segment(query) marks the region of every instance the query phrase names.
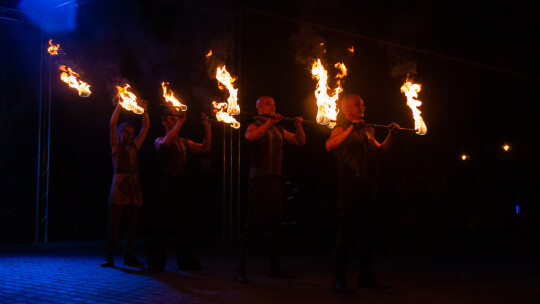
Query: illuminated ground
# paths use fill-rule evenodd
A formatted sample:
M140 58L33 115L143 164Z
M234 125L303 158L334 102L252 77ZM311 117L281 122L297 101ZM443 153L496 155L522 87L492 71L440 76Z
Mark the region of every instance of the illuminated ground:
M262 255L251 260L249 275L252 282L248 285L237 284L232 280L237 261L233 249L221 246L197 248L206 271L187 273L175 269L174 257L170 255L166 271L159 274L151 274L142 269L123 266L121 257L116 258L117 268L101 268L103 242L78 242L74 243L51 243L44 245L0 245L0 303L326 303L533 303L540 303L539 264L531 258L515 259L498 257L487 260L480 257L463 259L406 257L396 258L379 258L376 264L380 280L392 284L389 290L359 290L354 294L346 295L336 294L330 289L331 275L331 259L326 249L305 248L289 255L285 264L299 276L295 279L280 280L267 277L267 261ZM139 257L144 257L145 248L143 242L139 247ZM353 282L354 274L351 270L350 278Z

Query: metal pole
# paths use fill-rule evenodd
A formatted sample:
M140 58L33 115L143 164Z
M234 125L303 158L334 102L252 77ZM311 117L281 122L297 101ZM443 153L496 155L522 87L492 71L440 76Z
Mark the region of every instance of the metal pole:
M40 219L39 210L41 198L41 151L42 147L41 142L42 113L43 93L43 53L44 45L43 40L44 34L42 29L40 39L40 60L39 83L39 95L38 118L38 141L37 158L37 162L36 201L35 226L35 243L38 243L39 239L39 225Z
M222 240L225 244L226 240L226 234L227 224L226 209L227 211L226 204L226 125L223 125L223 144L222 142L223 147L222 151L223 156L222 167L223 172L222 173L222 215L223 213L222 220Z
M51 104L52 96L52 57L49 57L49 87L48 110L47 133L47 150L46 173L46 187L45 192L46 196L45 203L45 217L41 220L45 222L44 235L44 243L48 243L48 217L49 193L50 177L49 179L50 173L49 174L50 166L50 154L51 132L51 116L52 102Z

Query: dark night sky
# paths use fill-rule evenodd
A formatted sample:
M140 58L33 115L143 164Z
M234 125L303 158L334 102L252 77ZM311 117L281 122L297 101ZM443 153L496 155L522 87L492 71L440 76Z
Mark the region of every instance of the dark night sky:
M62 59L53 59L53 65L64 59L77 67L92 86L94 94L83 101L61 83L53 82L52 201L64 211L51 214L60 218L71 212L90 214L104 227L105 205L95 201L105 201L112 172L108 151L108 121L113 109L111 87L117 79L126 79L140 96L149 100L152 128L141 153L143 182L147 184L147 198L155 191L155 158L151 141L162 132L159 120L162 81L169 81L173 90L183 97L192 112L211 111L210 100L224 97L208 74L204 56L209 49L226 63L233 75L239 76L240 104L243 110L254 113L254 100L261 95L274 95L278 110L286 116L301 115L310 120L315 120L314 82L309 72L309 59L320 54L328 65L342 59L350 69L344 85L345 93L362 95L366 103L366 115L369 122L384 124L394 121L405 127L412 127L413 123L400 88L408 71L423 87L419 97L428 132L424 137L404 132L384 168L385 178L395 184L408 184L408 191L395 189L390 193L405 195L412 201L415 193L444 197L450 204L464 200L465 194L453 189L477 183L474 197L488 202L498 195L501 185L508 185L512 192L522 193L505 203L513 205L515 199L530 205L537 205L537 199L525 189L538 186L538 96L540 92L538 10L532 1L516 1L494 5L492 1L316 1L240 1L236 2L206 1L101 1L81 1L78 10L77 29L73 32L47 34L61 45L67 53ZM311 190L332 182L332 158L323 148L330 131L322 126L306 125L308 144L303 148L291 147L286 149L285 172L299 187L301 202L331 195L329 190L321 194ZM60 240L64 224L74 231L66 238L96 234L73 220L52 228ZM213 166L218 172L221 165L221 126L214 126ZM198 140L201 135L198 124L193 121L183 135ZM69 203L73 193L66 188L88 197L76 207ZM18 37L20 28L11 25L1 32L7 37ZM512 145L511 157L502 154L500 146L506 142ZM85 173L76 179L64 179L74 170ZM30 66L21 77L36 80ZM461 153L471 154L471 161L466 164L459 159ZM122 118L139 124L139 118L125 113ZM320 53L319 42L325 42L327 54ZM30 49L29 42L18 41L20 48ZM352 44L356 52L350 55L346 50ZM326 202L316 202L320 212ZM499 176L504 172L512 175L510 179ZM32 31L32 25L22 25L26 31ZM23 58L12 55L10 63ZM215 177L216 189L220 188L220 179ZM426 206L412 206L418 212Z

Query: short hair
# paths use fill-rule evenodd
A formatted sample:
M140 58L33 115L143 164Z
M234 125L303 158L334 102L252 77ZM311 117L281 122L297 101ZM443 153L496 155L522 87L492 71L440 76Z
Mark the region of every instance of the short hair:
M129 128L127 127L134 129L133 125L129 124L131 123L126 122L121 124L120 124L117 129L117 136L121 135L120 134L120 132L124 131L124 129Z
M176 116L185 115L185 111L165 110L167 111L162 112L161 117L161 121L166 121L168 116Z

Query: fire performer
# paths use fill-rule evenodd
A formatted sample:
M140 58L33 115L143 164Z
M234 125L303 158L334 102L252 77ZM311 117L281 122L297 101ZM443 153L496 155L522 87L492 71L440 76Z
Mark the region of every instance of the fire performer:
M326 142L326 150L334 152L338 165L338 188L339 198L337 204L337 235L335 243L335 270L333 288L336 292L354 292L354 289L347 284L345 273L346 261L351 241L355 240L358 245L359 273L357 284L358 288L385 288L384 284L378 283L374 278L372 268L372 223L377 173L377 155L389 149L399 127L396 123L389 124L389 131L383 143L379 143L375 138L373 128L363 125L365 107L362 98L356 95L347 95L342 98L341 107L346 119L333 129L330 137Z
M203 269L199 261L192 253L190 247L190 239L192 219L192 207L188 169L189 153L205 153L210 151L211 145L211 126L205 113L200 114L205 130L205 135L202 143L197 143L177 136L186 119L185 112L175 113L166 111L162 116L162 124L165 129L165 136L157 138L155 142L159 161L164 175L156 207L153 226L154 230L151 240L148 257L148 267L150 272L160 272L164 270L167 254L167 239L170 231L174 234L178 269L186 271Z
M120 103L117 104L110 121L110 141L112 152L112 156L114 171L114 175L109 198L108 218L107 251L107 255L104 262L100 265L103 267L113 267L117 240L119 235L121 222L123 217L126 224L126 235L124 264L132 266L144 265L134 256L134 243L136 230L138 223L139 211L142 204L142 195L139 175L138 170L138 151L144 141L150 126L150 121L146 109L147 102L143 101L143 107L145 110L142 121L142 127L137 137L133 140L134 128L130 123L122 123L117 128L117 123L121 107Z
M281 172L282 147L284 142L297 145L304 145L306 141L302 125L303 117L295 117L296 133L292 133L275 124L284 118L275 112L275 103L273 97L263 96L256 101L256 107L259 114L274 117L259 117L248 126L245 136L251 148L251 165L248 190L249 196L248 216L243 233L241 237L240 262L239 268L234 280L239 283L249 283L246 273L246 258L247 252L257 238L262 236L266 218L271 226L270 248L271 246L270 276L278 278L292 278L293 276L281 266L280 259L279 238L284 206L284 193Z

